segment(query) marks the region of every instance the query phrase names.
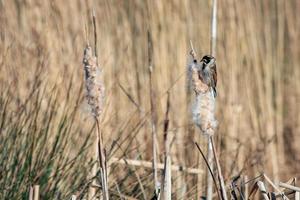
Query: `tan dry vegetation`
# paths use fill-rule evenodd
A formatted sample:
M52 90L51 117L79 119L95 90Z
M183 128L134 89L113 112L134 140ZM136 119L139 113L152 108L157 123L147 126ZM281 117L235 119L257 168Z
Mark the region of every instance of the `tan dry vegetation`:
M0 87L2 92L11 87L7 94L11 94L17 102L23 102L31 86L39 81L46 87L45 103L51 94L52 85L56 84L59 88L58 97L64 103L71 78L73 95L78 93L83 83L82 57L85 44L85 22L92 31L91 18L91 8L96 10L98 33L98 55L106 89L106 108L104 112L103 129L104 138L109 156L146 160L150 161L152 157L151 142L150 106L147 49L147 29L149 29L153 38L154 64L153 79L155 98L160 159L163 163L163 124L167 94L170 91L169 135L173 140L171 151L172 163L185 166L205 168L192 141L199 141L204 146L206 142L192 123L190 103L192 92L187 85L186 68L189 49L189 40L193 41L197 54L201 56L209 52L210 38L210 1L184 1L180 0L166 1L119 1L115 0L87 1L80 0L50 1L43 0L11 1L1 0L0 5ZM300 28L298 13L300 6L299 1L262 0L244 1L228 0L218 2L218 26L217 57L218 83L217 116L219 127L216 135L224 176L226 180L241 172L251 178L263 171L276 180L285 180L293 176L299 177L300 163L300 76L300 52L299 48ZM151 172L136 167L136 172L124 178L134 167L114 166L118 169L123 169L124 173L111 171L110 177L111 189L116 190L115 182L125 180L129 184L121 191L125 193L134 190L135 183L138 191L134 196L142 198L143 190L138 181L140 178L145 185L147 197L151 194ZM197 192L197 176L174 172L173 192L176 197L194 197ZM86 124L88 116L86 103L81 103L77 124ZM199 192L206 191L201 186ZM92 35L88 36L92 42Z

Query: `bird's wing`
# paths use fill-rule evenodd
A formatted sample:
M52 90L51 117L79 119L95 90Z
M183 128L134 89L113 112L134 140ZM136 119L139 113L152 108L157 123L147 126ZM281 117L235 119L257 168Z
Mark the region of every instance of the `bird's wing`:
M217 83L217 74L216 65L215 63L212 67L211 65L210 72L211 81L210 79L210 85L212 88L214 99L217 95L216 87Z
M212 78L211 81L210 85L213 87L216 87L217 83L217 73L216 64L212 65L214 66L211 66L210 70L210 74Z

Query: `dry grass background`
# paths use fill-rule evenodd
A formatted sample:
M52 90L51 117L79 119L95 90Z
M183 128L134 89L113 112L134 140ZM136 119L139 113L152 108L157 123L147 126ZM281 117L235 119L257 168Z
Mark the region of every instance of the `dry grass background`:
M197 54L201 56L209 52L210 20L210 1L199 0L181 1L131 1L103 0L94 2L77 0L53 1L40 0L12 1L0 0L0 87L2 100L9 99L8 111L13 117L18 114L17 109L30 102L34 105L32 95L37 92L43 93L40 108L43 114L54 95L58 104L54 114L61 117L67 108L77 110L73 120L76 126L73 144L68 147L68 155L77 150L76 146L81 143L92 127L86 105L78 95L83 96L82 87L83 81L82 58L85 45L85 23L92 31L91 20L91 8L95 9L98 29L98 47L99 63L103 70L106 92L106 106L103 123L103 133L109 157L125 157L133 159L152 160L151 142L150 107L147 48L147 28L153 37L154 57L153 82L154 86L159 148L159 161L163 162L163 124L167 94L169 90L171 102L169 116L170 122L169 133L173 140L171 151L173 164L205 168L193 142L198 141L205 146L205 140L191 122L190 101L192 93L187 85L186 68L189 49L189 39L193 41ZM217 140L224 176L226 181L241 172L251 178L261 172L265 172L274 179L286 180L290 177L299 177L300 164L300 66L300 21L298 15L300 8L300 2L296 0L289 1L257 0L247 1L228 0L218 2L218 31L217 54L218 83L217 118L219 122ZM151 170L113 165L110 176L111 190L116 192L118 187L124 194L138 198L149 197L153 192ZM179 172L173 176L173 195L178 198L193 198L197 193L197 177ZM206 189L198 186L198 194ZM2 136L9 133L1 128ZM38 124L44 121L38 118Z

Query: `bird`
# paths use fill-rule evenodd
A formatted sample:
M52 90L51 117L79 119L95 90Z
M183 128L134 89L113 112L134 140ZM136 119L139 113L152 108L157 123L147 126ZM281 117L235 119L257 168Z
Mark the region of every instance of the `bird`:
M194 59L194 62L197 68L198 74L199 79L211 89L214 99L217 95L216 85L217 87L217 77L216 60L213 56L209 55L205 55L198 64L196 59Z

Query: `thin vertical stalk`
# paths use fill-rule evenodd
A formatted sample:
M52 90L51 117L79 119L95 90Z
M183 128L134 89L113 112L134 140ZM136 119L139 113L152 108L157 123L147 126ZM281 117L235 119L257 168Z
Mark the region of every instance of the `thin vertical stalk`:
M195 144L197 147L199 151L207 166L209 171L209 173L211 176L214 184L217 190L217 193L220 200L221 198L221 196L218 189L216 180L213 174L212 169L211 169L208 161L205 157L203 152L198 144L198 143L195 142Z
M211 47L210 51L211 55L215 57L216 53L217 34L217 0L212 0L212 8L211 25L211 40L210 40L211 42L210 47Z
M170 95L168 91L167 102L167 104L165 116L164 125L164 136L165 154L164 172L163 181L163 189L162 187L163 199L166 200L171 200L171 186L172 188L171 181L171 166L170 147L170 138L168 133L169 123L169 118L170 100Z
M213 156L215 159L218 175L219 185L220 183L221 196L223 200L227 200L227 196L225 186L223 177L221 171L221 169L214 144L213 136L210 136L208 143L208 159L211 163L210 162L212 170L213 169L212 160L211 156ZM211 28L211 55L215 57L216 57L216 53L217 33L217 0L213 0L212 9ZM208 181L212 181L208 179ZM212 184L210 187L212 188ZM211 184L210 182L207 183ZM209 187L208 190L209 192ZM211 158L211 162L210 160Z
M210 43L211 41L210 48L210 54L215 57L216 53L217 32L217 0L212 0L212 6L211 25L211 34ZM208 138L208 142L207 155L208 162L212 171L213 171L214 166L213 165L213 159L212 146L210 138ZM213 187L213 182L212 178L208 173L207 176L207 192L206 197L207 195L207 200L211 200L212 199Z
M151 117L151 121L152 141L152 145L153 163L152 161L153 167L154 184L155 190L155 195L158 196L159 190L158 176L157 169L157 149L156 151L157 143L156 123L155 111L154 98L153 82L152 78L153 66L153 44L150 32L148 29L148 65L149 75L150 95Z
M225 186L223 177L221 171L221 169L218 158L215 147L213 138L211 135L210 139L210 143L212 147L213 153L215 160L218 174L218 178L221 192L221 196L223 200L227 200L227 196Z
M207 200L212 200L213 188L213 180L210 174L208 172L207 175L207 191L206 196ZM213 172L214 167L213 162L213 160L212 145L208 136L207 154L207 157L208 163L210 167L210 168Z
M98 159L100 167L100 169L101 175L100 173L101 178L103 194L103 198L104 200L108 200L109 199L108 186L106 164L106 158L104 150L102 134L100 123L98 118L95 117L95 119L97 127L97 139L98 155Z
M102 185L103 197L104 200L109 200L108 186L106 162L105 150L104 149L102 133L101 128L100 119L99 121L100 116L95 115L94 120L95 118L97 129L96 128L97 134L97 141L98 155L98 159L100 167L100 173ZM98 67L98 62L97 43L97 38L96 19L95 13L93 10L93 17L94 37L94 48L97 65Z

